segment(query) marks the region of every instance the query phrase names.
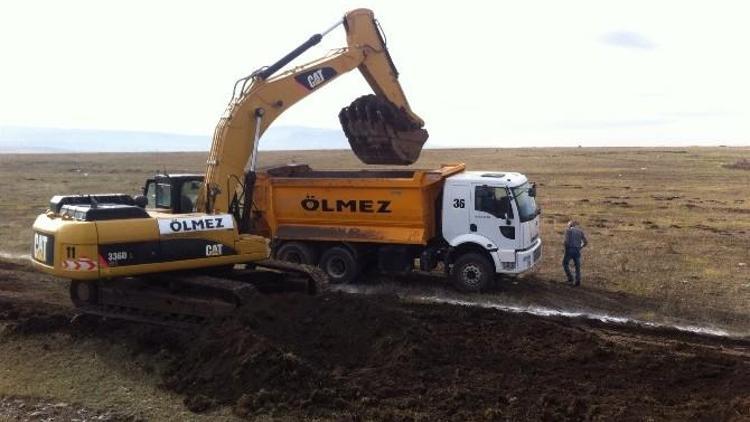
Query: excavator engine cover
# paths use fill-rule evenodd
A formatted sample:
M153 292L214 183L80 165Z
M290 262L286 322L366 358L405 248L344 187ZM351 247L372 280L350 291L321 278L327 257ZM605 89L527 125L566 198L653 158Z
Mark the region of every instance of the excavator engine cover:
M343 130L355 155L366 164L401 165L409 165L413 163L419 158L422 148L428 137L428 133L421 125L410 118L408 114L386 99L372 94L357 98L351 104L340 111L339 118Z

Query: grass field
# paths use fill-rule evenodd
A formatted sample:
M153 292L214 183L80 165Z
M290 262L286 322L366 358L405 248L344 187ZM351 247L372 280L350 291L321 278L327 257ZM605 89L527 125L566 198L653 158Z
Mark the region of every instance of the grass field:
M571 148L567 149L486 149L425 151L414 167L429 168L445 162L465 161L470 169L510 170L523 172L539 184L538 202L542 208L545 256L535 277L553 281L563 281L560 262L562 256L561 237L565 224L571 217L580 221L592 244L584 252L584 284L604 290L624 293L659 303L656 312L672 315L690 314L744 329L750 293L750 171L724 167L750 156L749 148ZM0 187L0 252L25 254L30 246L31 225L35 216L44 211L48 200L55 194L118 192L137 193L145 178L161 170L172 172L202 172L205 153L159 153L145 154L0 155L0 176L4 182ZM289 162L308 163L317 168L356 168L362 166L349 151L263 152L259 160L261 167Z

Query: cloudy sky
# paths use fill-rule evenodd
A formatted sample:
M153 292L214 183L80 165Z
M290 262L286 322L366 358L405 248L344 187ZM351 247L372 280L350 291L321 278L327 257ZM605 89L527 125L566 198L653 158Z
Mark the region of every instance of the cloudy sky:
M314 33L327 28L347 10L358 7L371 7L381 22L412 108L426 120L432 146L489 146L750 144L750 58L748 54L750 3L743 1L464 1L460 2L376 1L166 1L24 1L0 0L0 125L160 131L193 134L210 134L228 99L234 81L262 65L270 64ZM348 74L291 109L275 124L338 128L337 110L369 89L357 72ZM313 59L345 43L341 27L302 58Z

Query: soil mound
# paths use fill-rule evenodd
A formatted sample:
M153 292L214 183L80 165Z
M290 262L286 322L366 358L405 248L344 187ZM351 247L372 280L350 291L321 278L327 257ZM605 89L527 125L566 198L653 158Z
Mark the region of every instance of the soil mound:
M52 305L40 307L34 303L24 304L24 303L0 297L0 333L7 333L13 335L22 335L48 333L58 331L65 328L70 325L71 313L63 308Z
M216 404L235 404L236 413L244 416L292 411L307 415L319 415L349 411L356 402L367 396L357 383L347 378L356 370L387 369L392 371L406 363L415 362L414 355L420 353L418 345L429 335L400 307L397 299L389 297L367 298L339 294L315 297L299 294L278 298L263 296L251 305L241 309L232 319L211 325L200 331L194 341L195 346L174 361L168 373L166 385L187 395L186 404L195 411L205 410Z
M164 385L185 395L185 405L198 412L219 405L232 405L236 414L243 417L272 416L352 418L410 420L545 419L560 420L603 419L726 419L750 416L750 369L747 356L720 353L721 340L709 339L663 347L669 333L628 328L628 336L605 335L582 322L502 313L490 310L439 305L406 305L389 296L355 296L339 293L313 297L301 295L266 296L237 313L233 319L210 325L189 337L169 367Z
M197 413L228 404L240 417L252 418L268 416L289 419L437 420L737 420L750 418L750 341L702 336L663 328L653 329L635 325L614 325L601 322L508 313L476 307L405 303L394 296L352 295L340 292L312 296L286 293L261 295L226 320L214 322L191 332L96 318L73 318L72 308L38 300L37 296L19 298L15 290L8 290L9 296L0 298L0 341L13 341L13 336L45 336L57 332L85 341L94 338L121 345L132 351L133 358L163 376L163 387L183 394L186 406Z

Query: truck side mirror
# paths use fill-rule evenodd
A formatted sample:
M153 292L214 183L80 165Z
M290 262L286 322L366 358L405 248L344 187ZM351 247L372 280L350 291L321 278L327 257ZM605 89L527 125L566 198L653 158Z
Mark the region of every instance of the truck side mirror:
M510 225L511 224L511 220L509 218L507 213L506 212L503 216L503 217L505 221L506 225Z
M537 193L536 188L536 183L532 184L528 191L529 196L532 197L536 197Z

